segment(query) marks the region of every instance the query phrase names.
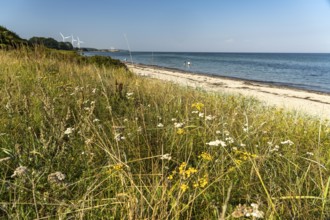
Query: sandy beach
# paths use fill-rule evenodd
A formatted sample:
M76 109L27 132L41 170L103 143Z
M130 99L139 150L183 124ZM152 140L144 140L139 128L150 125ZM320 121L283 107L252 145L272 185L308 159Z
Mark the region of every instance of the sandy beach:
M184 86L188 86L194 88L200 88L206 91L237 94L255 97L266 104L297 111L317 117L330 119L330 95L328 94L285 87L276 86L264 83L219 77L203 75L180 71L181 70L174 70L151 66L131 64L127 64L128 68L137 75L169 81Z

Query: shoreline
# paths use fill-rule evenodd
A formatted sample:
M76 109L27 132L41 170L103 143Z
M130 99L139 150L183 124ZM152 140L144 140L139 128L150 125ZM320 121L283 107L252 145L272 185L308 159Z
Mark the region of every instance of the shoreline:
M183 86L187 86L195 88L201 88L206 91L222 93L226 93L239 94L256 98L265 104L271 106L275 106L307 114L311 116L330 119L330 95L329 93L296 88L284 85L280 85L252 80L248 80L231 77L227 77L196 73L177 69L141 64L133 64L126 62L127 67L134 73L138 75L172 82Z
M218 75L200 72L195 72L181 69L177 68L163 67L164 66L153 65L138 63L134 63L133 65L138 67L145 68L149 68L158 69L166 71L170 71L184 74L188 74L199 75L214 78L219 78L231 80L236 81L242 81L246 83L247 84L252 83L259 84L271 87L277 88L281 88L300 91L305 91L311 93L319 94L324 95L330 95L330 92L328 92L298 87L287 85L281 83L275 82L270 82L258 80L247 79L236 77ZM125 63L125 65L130 66L133 64L127 61L122 63Z

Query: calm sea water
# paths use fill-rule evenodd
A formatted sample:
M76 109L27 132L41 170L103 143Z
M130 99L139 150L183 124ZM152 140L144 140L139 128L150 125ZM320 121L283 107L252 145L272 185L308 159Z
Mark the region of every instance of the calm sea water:
M198 73L237 78L293 87L302 89L330 93L330 54L305 54L283 53L188 53L166 52L132 52L132 59L134 63L152 65L188 71L198 74ZM97 54L99 55L110 56L115 59L132 61L128 52L116 52L112 53L100 52L90 52L85 55L92 55ZM190 66L183 64L190 62Z

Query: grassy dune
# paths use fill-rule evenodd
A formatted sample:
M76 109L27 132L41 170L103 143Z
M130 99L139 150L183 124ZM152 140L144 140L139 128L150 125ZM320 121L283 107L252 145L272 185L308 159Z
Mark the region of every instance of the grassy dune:
M226 94L212 94L134 75L125 69L95 61L82 62L75 54L52 52L40 48L35 50L24 49L0 52L0 218L17 219L230 219L238 218L255 219L261 217L268 219L330 219L329 177L330 161L330 131L329 122L275 108L264 106L254 99Z

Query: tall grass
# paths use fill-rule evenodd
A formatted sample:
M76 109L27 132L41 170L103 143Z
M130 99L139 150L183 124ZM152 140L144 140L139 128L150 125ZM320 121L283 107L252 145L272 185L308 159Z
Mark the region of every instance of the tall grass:
M262 216L266 219L330 219L329 177L330 161L330 130L328 121L273 107L268 107L254 99L230 94L213 94L133 75L124 68L97 65L90 62L79 62L72 55L49 52L42 48L32 51L28 49L0 52L0 217L11 219L217 219L247 218L254 219Z

